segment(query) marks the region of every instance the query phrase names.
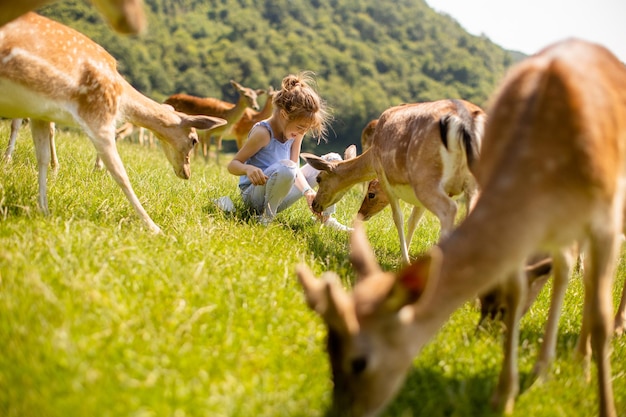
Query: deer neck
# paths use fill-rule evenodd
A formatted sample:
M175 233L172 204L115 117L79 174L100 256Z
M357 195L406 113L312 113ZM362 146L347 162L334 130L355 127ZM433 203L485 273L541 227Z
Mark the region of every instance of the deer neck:
M123 94L123 102L121 103L122 117L124 120L130 122L135 125L148 129L157 134L160 138L169 137L166 133L167 128L179 122L176 118L176 114L168 109L164 106L142 95L129 84L124 81L124 86L125 94Z
M510 204L498 204L481 197L474 209L463 223L450 235L440 243L441 261L439 273L431 273L436 279L429 283L423 296L412 307L415 314L412 318L413 348L415 353L437 333L453 313L466 302L491 289L509 276L518 272L526 257L536 250L535 244L540 240L540 234L544 227L537 219L535 207L523 208L520 204L513 212ZM515 213L515 220L511 222L510 213Z
M272 113L273 109L272 97L268 97L268 98L263 108L263 109L255 114L253 118L255 121L259 121L264 120L270 117Z
M225 112L221 117L228 121L228 125L233 124L241 118L245 110L248 106L247 104L247 100L244 96L240 96L235 106Z
M336 166L334 172L341 181L340 189L345 189L361 182L371 181L376 178L376 172L374 164L374 155L369 149L357 157L343 161Z

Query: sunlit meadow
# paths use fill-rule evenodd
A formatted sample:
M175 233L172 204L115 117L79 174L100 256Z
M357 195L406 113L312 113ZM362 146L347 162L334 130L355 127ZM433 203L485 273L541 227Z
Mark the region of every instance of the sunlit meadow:
M316 273L334 269L349 287L354 279L348 259L348 235L316 225L302 201L280 215L276 223L263 228L244 210L236 190L237 180L222 167L195 157L190 181L178 180L160 149L121 141L118 146L136 193L149 214L165 232L157 237L145 231L123 194L107 173L94 171L95 150L84 134L61 129L56 138L61 168L47 180L51 216L43 217L37 209L37 169L29 129L23 128L12 163L0 165L0 411L1 417L66 416L178 416L322 416L328 406L332 387L324 345L325 330L319 318L306 307L294 273L298 262L307 262ZM468 301L417 358L402 391L386 412L385 416L492 416L488 403L500 369L502 331L496 324L476 333L477 305ZM588 384L572 353L580 326L582 291L580 276L574 277L569 288L560 325L557 358L545 383L529 386L525 383L538 352L549 301L549 285L523 320L519 360L523 387L513 416L591 416L597 413L595 375ZM398 268L401 251L388 208L366 224L367 234L384 269ZM626 415L626 338L613 340L613 379L619 415ZM411 249L412 256L428 249L437 239L438 223L428 215L420 226ZM362 189L356 187L338 205L337 219L349 224L358 207ZM222 213L211 200L227 195L235 201L236 213ZM616 303L626 274L621 262L614 293ZM0 132L3 147L8 137L8 121L1 121Z

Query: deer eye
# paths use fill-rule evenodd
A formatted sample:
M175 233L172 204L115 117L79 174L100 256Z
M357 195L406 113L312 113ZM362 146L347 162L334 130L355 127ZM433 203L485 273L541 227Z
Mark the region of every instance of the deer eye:
M367 365L367 359L364 357L358 357L360 358L353 359L351 364L352 372L355 376L360 374L366 369Z
M373 193L368 193L368 198L370 199L374 199L376 195Z
M316 178L317 183L320 184L322 180L320 175L319 174Z

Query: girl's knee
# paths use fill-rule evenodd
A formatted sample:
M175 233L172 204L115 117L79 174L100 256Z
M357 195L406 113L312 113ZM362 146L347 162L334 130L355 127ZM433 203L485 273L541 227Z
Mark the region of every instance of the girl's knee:
M298 171L298 167L296 163L290 160L281 160L278 165L274 173L278 178L285 179L291 179L295 180Z

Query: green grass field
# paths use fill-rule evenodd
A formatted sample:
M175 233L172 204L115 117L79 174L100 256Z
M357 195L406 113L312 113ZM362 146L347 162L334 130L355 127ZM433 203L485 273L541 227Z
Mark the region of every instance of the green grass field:
M294 273L296 264L305 260L318 275L325 270L337 271L348 287L353 278L348 258L348 235L321 228L313 222L303 201L284 213L269 227L259 226L243 209L236 188L237 180L223 168L195 158L190 181L177 179L161 150L124 142L117 144L135 190L150 215L165 233L157 237L145 231L122 192L106 172L93 172L95 150L84 134L60 131L56 137L61 170L48 178L50 217L43 217L37 210L37 169L29 129L22 129L12 165L1 165L0 184L0 417L58 416L171 417L210 416L322 416L329 402L332 387L324 347L325 330L319 318L307 308ZM473 302L466 303L415 360L414 367L398 397L384 415L389 416L494 416L488 405L500 369L502 333L497 325L475 335L479 313ZM545 383L528 387L524 383L537 355L549 301L549 286L523 320L519 361L523 388L513 416L590 416L597 415L595 369L592 384L587 384L572 354L580 324L582 292L580 277L575 277L569 287L560 327L557 358ZM382 268L397 269L400 259L399 244L388 208L365 225ZM626 338L613 340L613 381L619 415L626 413ZM419 229L410 251L414 256L437 241L438 224L428 215ZM356 188L339 203L337 219L349 224L359 205L360 192ZM214 207L210 200L228 194L238 207L235 214L225 214ZM626 271L621 262L614 294L617 302ZM6 145L8 121L0 122L0 144Z

